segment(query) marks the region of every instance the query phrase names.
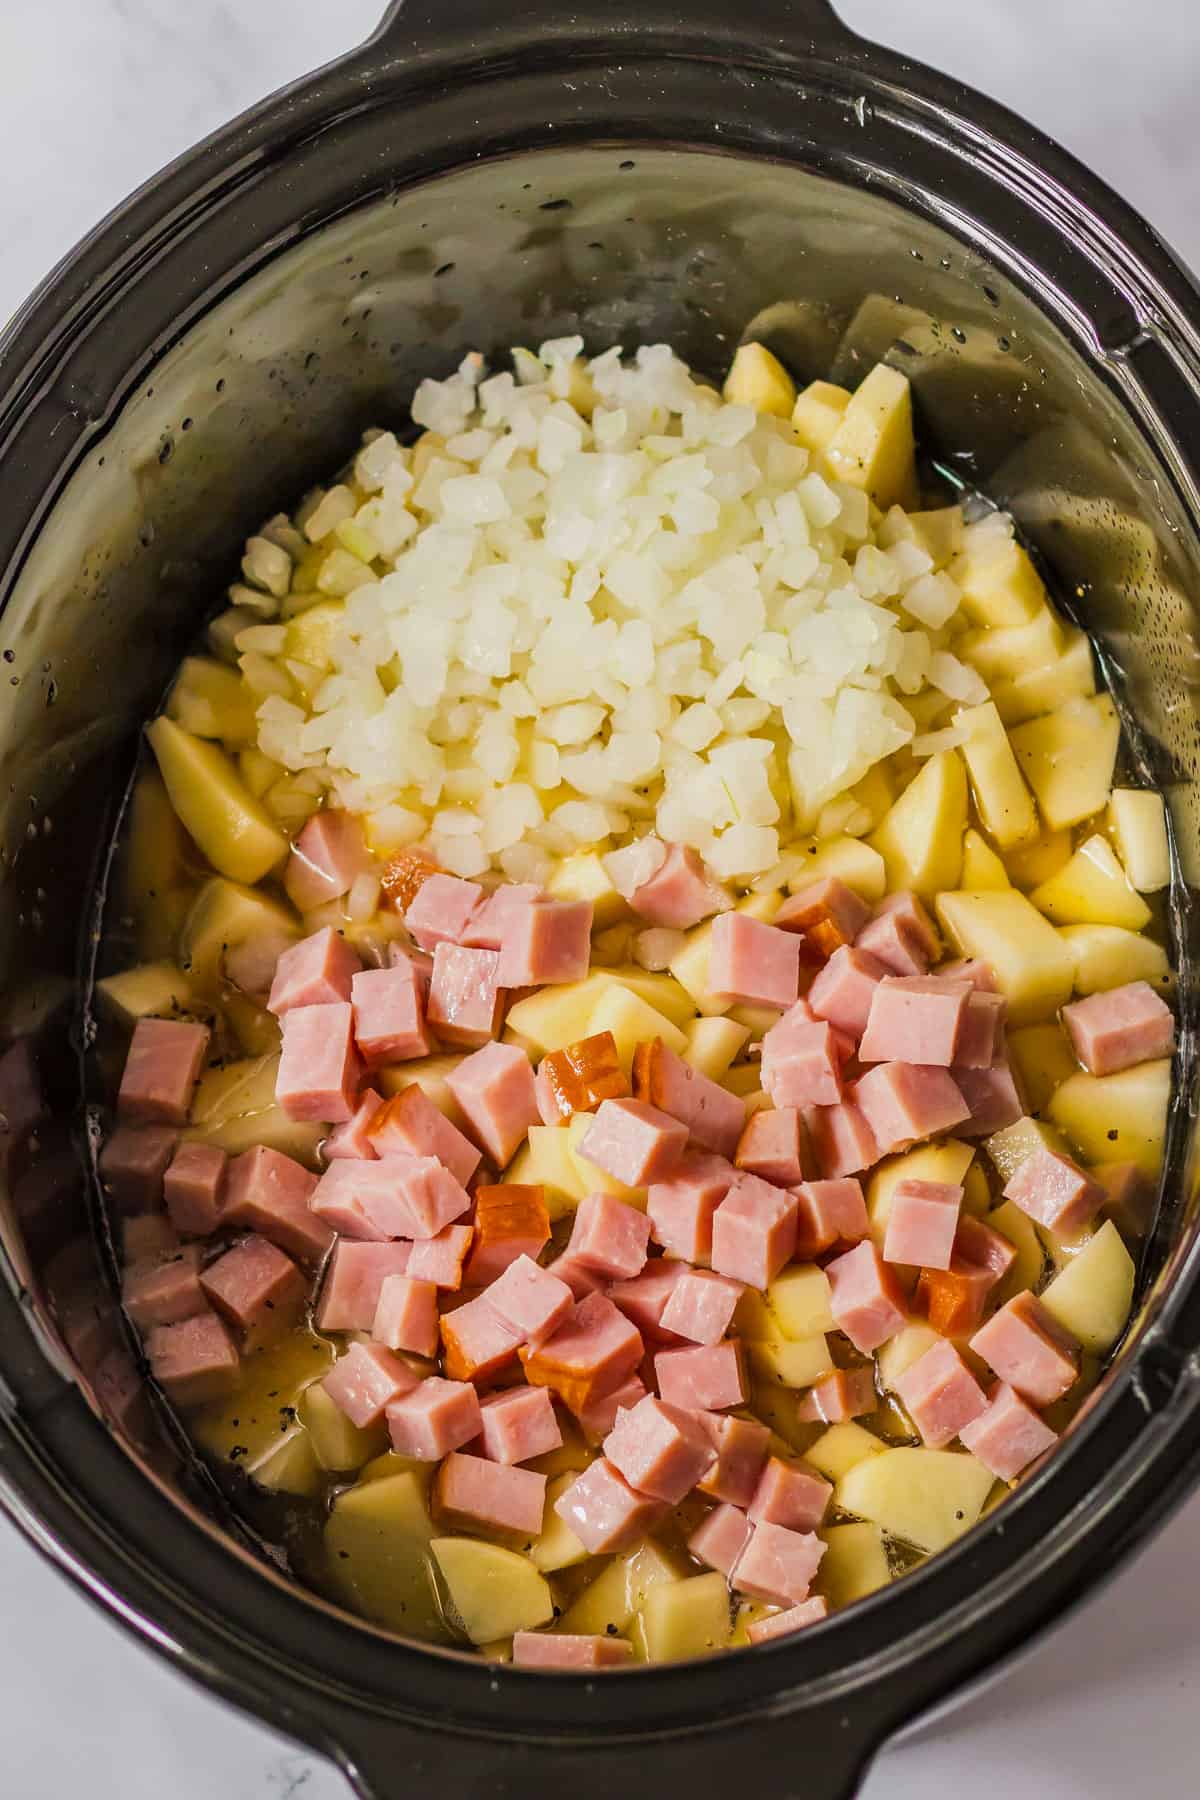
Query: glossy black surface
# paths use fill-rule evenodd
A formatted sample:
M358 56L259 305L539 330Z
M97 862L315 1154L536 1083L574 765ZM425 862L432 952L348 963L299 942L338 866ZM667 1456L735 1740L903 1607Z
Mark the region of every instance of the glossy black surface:
M683 8L500 9L426 4L398 9L370 46L257 109L162 174L56 273L0 342L0 651L0 796L0 1173L0 1499L81 1586L207 1684L343 1761L378 1800L434 1782L445 1795L607 1794L617 1781L703 1795L729 1792L750 1769L763 1795L847 1793L887 1732L1010 1653L1106 1574L1192 1481L1200 1444L1193 1356L1200 1334L1189 1168L1192 1078L1188 908L1177 909L1175 950L1188 1003L1167 1197L1143 1274L1144 1313L1132 1342L1057 1457L998 1514L925 1569L798 1640L685 1668L547 1679L389 1640L301 1593L243 1540L143 1392L95 1239L80 1084L79 975L92 925L91 894L138 725L231 569L240 536L342 457L364 424L393 417L415 381L463 352L584 329L593 348L663 336L713 371L752 324L801 374L853 374L883 354L913 377L925 443L1015 510L1102 646L1146 772L1168 787L1184 874L1200 868L1195 710L1200 312L1192 282L1128 210L1048 142L979 96L852 38L821 4L760 4L742 19L710 0Z

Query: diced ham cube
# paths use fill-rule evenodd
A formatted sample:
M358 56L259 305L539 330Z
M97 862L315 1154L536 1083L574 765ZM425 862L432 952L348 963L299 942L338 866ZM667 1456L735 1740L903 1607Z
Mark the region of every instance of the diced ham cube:
M747 1636L750 1644L758 1644L791 1634L807 1626L821 1621L827 1617L829 1607L823 1596L815 1596L781 1612L753 1622L747 1627Z
M633 1278L611 1282L607 1288L608 1296L638 1328L644 1338L667 1342L680 1341L662 1323L664 1311L678 1285L691 1271L686 1262L661 1258L648 1261L640 1273Z
M323 1331L370 1331L374 1320L384 1279L392 1275L402 1275L407 1271L412 1247L408 1243L359 1241L341 1239L335 1245L324 1280L316 1315L317 1327Z
M713 997L729 1003L743 1002L787 1009L795 1003L799 992L799 969L802 940L796 933L782 930L737 911L721 913L712 924L708 985Z
M645 1214L610 1195L594 1194L579 1202L566 1252L581 1263L612 1279L630 1279L639 1274L646 1262L651 1223Z
M547 1480L545 1475L454 1450L444 1459L434 1482L434 1510L451 1523L473 1525L530 1537L541 1533Z
M1007 1009L1006 999L997 992L981 991L973 988L969 994L954 1058L955 1066L963 1069L986 1070L993 1066L1003 1046L1003 1026Z
M848 1100L834 1106L819 1106L805 1111L804 1116L814 1157L821 1175L827 1181L855 1175L873 1165L881 1156L870 1126L862 1111L853 1101Z
M806 1127L797 1108L785 1106L781 1108L764 1108L751 1115L741 1133L734 1155L735 1167L781 1186L792 1186L802 1181L811 1170L811 1158Z
M294 1007L350 1001L352 977L363 968L359 956L332 927L326 927L286 949L279 955L267 1002L267 1009L279 1017Z
M830 1285L830 1307L837 1326L862 1354L869 1354L902 1329L907 1322L904 1297L895 1277L872 1243L863 1242L828 1264L825 1271Z
M770 1434L768 1427L756 1420L740 1418L734 1415L705 1412L704 1422L716 1452L716 1462L698 1484L703 1492L721 1501L729 1502L744 1509L752 1499L767 1456Z
M729 1578L751 1539L753 1528L744 1511L731 1503L722 1503L709 1512L687 1540L687 1546L692 1555Z
M422 1088L414 1083L389 1100L372 1120L369 1135L377 1155L385 1159L394 1155L437 1158L465 1188L481 1161L481 1152L429 1099Z
M549 1391L543 1388L520 1386L503 1390L481 1402L481 1443L484 1456L504 1465L518 1464L545 1454L561 1446L562 1436Z
M1009 1064L1002 1060L985 1069L956 1065L952 1073L963 1100L970 1110L970 1119L957 1128L960 1136L967 1137L989 1136L1015 1122L1023 1115L1025 1109Z
M567 983L583 979L589 969L593 907L591 901L556 902L543 900L513 908L505 922L505 935L499 951L498 984L504 988Z
M985 1410L960 1430L962 1444L995 1476L1003 1481L1012 1481L1033 1461L1057 1443L1057 1435L1010 1385L1002 1382L991 1391Z
M400 1454L424 1461L437 1461L479 1435L481 1428L481 1412L476 1390L470 1384L434 1376L426 1378L387 1406L386 1416L393 1449Z
M914 976L923 975L938 958L940 945L936 929L922 902L910 892L888 895L877 905L872 920L856 938L856 947L880 959L893 973Z
M190 1245L176 1248L161 1259L140 1261L127 1268L122 1279L122 1303L131 1320L143 1333L156 1326L169 1325L205 1312L209 1309L199 1280L200 1246Z
M904 977L889 975L880 980L873 997L869 1018L859 1048L859 1058L865 1063L896 1061L949 1068L956 1060L955 1054L971 992L970 985L934 976Z
M653 1238L672 1255L693 1263L707 1263L711 1257L713 1215L735 1179L735 1169L723 1159L709 1155L686 1155L668 1179L651 1184L648 1191L647 1210Z
M737 1339L727 1339L716 1345L662 1350L654 1358L655 1375L661 1397L669 1403L686 1409L716 1412L744 1403L746 1391L741 1346Z
M816 976L806 997L813 1015L856 1040L861 1036L866 1027L874 994L879 983L888 973L888 966L856 945L837 949Z
M520 1352L528 1382L556 1390L570 1411L578 1413L595 1400L619 1387L636 1370L645 1352L641 1335L633 1324L603 1295L595 1292L578 1301L557 1329L536 1347Z
M805 1600L825 1550L824 1542L814 1533L797 1532L765 1520L754 1527L751 1539L731 1573L733 1584L740 1592L781 1605L797 1604Z
M567 1284L524 1254L512 1262L487 1290L487 1301L505 1323L521 1334L524 1341L537 1343L550 1336L570 1313L575 1302Z
M1005 1198L1011 1200L1032 1219L1061 1236L1073 1237L1091 1221L1104 1203L1105 1192L1072 1158L1040 1144L1021 1164L1003 1190Z
M837 952L852 945L858 934L868 923L871 911L861 897L836 877L828 877L806 885L785 902L774 918L777 927L802 934L812 954L812 959L824 963Z
M502 883L490 894L481 899L457 941L466 947L499 951L504 940L510 917L525 905L534 903L543 898L543 890L534 884Z
M1008 1239L970 1215L961 1215L948 1271L921 1270L915 1302L934 1328L945 1336L961 1336L975 1329L982 1319L989 1294L1011 1267L1017 1252Z
M153 1328L144 1342L151 1372L169 1399L179 1406L193 1406L227 1398L236 1388L240 1365L239 1351L226 1325L215 1313L206 1312L175 1323Z
M117 1097L117 1112L123 1120L135 1123L185 1124L211 1035L207 1025L145 1016L136 1022Z
M538 1069L535 1085L538 1106L543 1122L548 1125L564 1124L577 1112L594 1112L604 1100L628 1097L630 1087L620 1063L612 1031L604 1031L546 1055Z
M366 970L354 975L352 983L353 1028L358 1049L368 1067L412 1059L430 1053L420 982L415 965L407 961L387 968Z
M728 1158L734 1156L745 1121L745 1101L687 1064L663 1043L661 1037L638 1045L633 1060L633 1083L635 1096L685 1124L692 1144Z
M371 861L358 820L348 812L324 807L307 821L294 843L284 870L284 887L299 912L308 912L347 893L356 877L368 869Z
M633 1660L633 1645L628 1639L605 1635L568 1634L555 1632L524 1631L515 1634L513 1640L513 1666L518 1667L571 1670L592 1669L627 1665Z
M657 871L633 890L630 901L633 910L652 925L686 931L713 914L728 908L732 903L726 889L716 882L695 850L686 846L670 845Z
M634 1189L661 1181L675 1173L687 1144L687 1126L641 1100L604 1100L578 1147L580 1155L625 1185Z
M729 1328L743 1288L741 1283L703 1270L688 1270L676 1284L661 1314L661 1325L665 1330L691 1342L706 1345L718 1343Z
M321 1385L350 1422L360 1429L375 1425L393 1403L418 1389L418 1378L406 1363L380 1344L356 1342L350 1346L324 1378Z
M470 1208L470 1196L449 1170L434 1157L414 1158L403 1161L398 1158L382 1159L377 1165L363 1165L372 1170L378 1168L391 1174L396 1184L397 1195L407 1215L404 1236L419 1240L434 1238Z
M938 971L940 975L951 979L967 981L975 992L996 994L1000 991L994 972L989 964L979 959L960 958L942 964Z
M944 1339L930 1348L895 1380L895 1390L926 1446L931 1449L941 1449L982 1414L987 1404L983 1391L956 1348Z
M621 1411L603 1445L603 1453L634 1490L673 1505L678 1504L714 1464L717 1454L697 1414L648 1396L631 1409Z
M543 1188L537 1185L504 1183L480 1185L475 1192L475 1239L464 1277L469 1285L487 1286L520 1258L536 1260L550 1238L550 1221Z
M406 1274L391 1274L384 1279L371 1331L374 1339L390 1350L405 1352L424 1358L433 1358L437 1353L439 1342L437 1289L431 1282L415 1279Z
M169 1218L161 1214L142 1214L121 1222L120 1235L123 1260L126 1267L141 1262L154 1262L175 1254L182 1247L179 1235Z
M523 1051L511 1044L492 1043L464 1058L447 1076L447 1084L464 1116L470 1133L499 1169L504 1169L532 1126L540 1123L532 1069Z
M406 1271L415 1278L431 1282L437 1287L455 1291L462 1286L464 1265L472 1244L474 1233L472 1226L462 1224L449 1224L431 1238L414 1242L411 1247Z
M231 1160L228 1166L222 1224L232 1229L248 1229L260 1233L292 1256L310 1264L320 1262L333 1242L333 1232L309 1207L318 1185L317 1177L293 1159L268 1146L256 1145Z
M970 1348L987 1362L997 1375L1037 1406L1046 1406L1061 1398L1077 1380L1079 1347L1032 1294L1026 1291L1013 1298L970 1338Z
M106 1141L99 1157L99 1171L106 1190L122 1213L129 1215L152 1211L162 1204L165 1175L178 1146L178 1132L170 1127L154 1125L118 1125Z
M504 1320L491 1306L488 1295L484 1293L441 1315L440 1325L445 1373L456 1381L488 1381L512 1362L523 1340L523 1333Z
M595 1460L555 1502L555 1510L577 1539L594 1555L616 1553L631 1548L653 1528L666 1510L662 1502L635 1492L608 1460L602 1457Z
M349 1002L293 1008L283 1015L281 1052L276 1083L276 1100L292 1119L337 1122L351 1119L355 1111L362 1070L353 1035L353 1009Z
M1093 994L1063 1007L1061 1018L1079 1060L1091 1074L1104 1077L1144 1061L1172 1055L1174 1044L1174 1019L1170 1009L1143 979L1103 992Z
M432 950L440 942L461 943L483 894L479 884L436 871L423 881L405 912L405 924L421 949Z
M363 1160L375 1160L377 1154L371 1136L371 1130L376 1116L385 1104L382 1097L375 1089L367 1088L361 1092L352 1118L336 1125L321 1147L326 1160L344 1158Z
M772 1456L765 1464L748 1509L748 1517L753 1524L767 1522L800 1532L815 1531L825 1517L834 1490L829 1482L801 1465Z
M841 1423L875 1411L879 1403L875 1386L873 1365L851 1369L836 1369L814 1384L797 1410L797 1417L803 1422Z
M481 1047L498 1036L502 1018L503 999L497 981L499 953L491 950L469 948L443 942L436 945L426 1013L428 1023L442 1044L472 1049Z
M794 1253L799 1206L794 1195L752 1175L739 1173L713 1218L712 1267L720 1274L758 1288L765 1288Z
M852 1098L864 1117L882 1157L926 1138L950 1131L970 1118L970 1110L948 1070L899 1061L876 1065L857 1080Z
M388 943L386 967L408 969L415 977L423 1006L427 1000L432 977L433 956L417 948L406 948L393 939Z
M285 1336L299 1320L309 1296L309 1281L285 1253L263 1236L253 1234L233 1246L204 1270L199 1283L214 1309L244 1334L244 1346L247 1350L263 1348Z
M866 1204L860 1181L852 1176L837 1179L805 1182L795 1190L798 1209L795 1254L798 1260L811 1260L839 1244L854 1245L869 1235L870 1227Z
M414 1159L391 1158L373 1163L343 1158L330 1164L317 1184L309 1205L314 1218L343 1236L366 1242L411 1236L412 1217L401 1193L400 1174Z
M546 1265L548 1273L553 1274L569 1287L576 1301L581 1300L591 1293L602 1291L605 1285L603 1277L571 1256L563 1254Z
M894 1190L885 1232L883 1255L886 1262L945 1270L949 1268L963 1199L963 1188L958 1185L908 1177L898 1182Z
M593 1445L599 1445L612 1429L621 1410L633 1409L649 1391L639 1376L634 1375L613 1392L593 1400L576 1412L575 1417L587 1441Z

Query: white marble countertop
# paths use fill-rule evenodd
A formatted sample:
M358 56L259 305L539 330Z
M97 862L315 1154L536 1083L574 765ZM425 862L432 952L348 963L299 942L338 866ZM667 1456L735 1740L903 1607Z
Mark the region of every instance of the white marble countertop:
M340 52L372 27L383 0L0 0L0 164L10 172L0 187L0 319L99 216L167 160L260 95ZM926 1800L929 1795L969 1793L973 1800L1009 1800L1016 1791L1056 1800L1123 1800L1134 1791L1155 1799L1191 1790L1200 1697L1200 1498L1108 1589L1015 1672L915 1741L881 1755L864 1789L865 1800ZM4 1748L0 1791L14 1800L61 1800L85 1782L89 1800L346 1800L341 1777L192 1688L89 1609L0 1521L0 1735ZM1189 0L925 0L841 0L848 21L989 91L1049 129L1127 195L1192 263L1200 265L1200 136L1194 125L1200 26Z

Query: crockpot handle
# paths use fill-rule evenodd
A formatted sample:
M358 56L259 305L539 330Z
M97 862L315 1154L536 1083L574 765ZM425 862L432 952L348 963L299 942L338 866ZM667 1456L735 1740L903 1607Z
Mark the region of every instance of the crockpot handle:
M372 41L400 54L469 48L477 53L499 53L510 41L528 44L530 37L586 39L601 27L611 36L621 27L607 7L597 6L595 19L566 0L527 0L518 9L490 0L391 0ZM853 38L828 0L759 0L741 9L722 0L641 0L629 12L626 28L631 43L660 39L711 46L727 41L744 52L756 49L768 56L785 54L799 46L844 46Z

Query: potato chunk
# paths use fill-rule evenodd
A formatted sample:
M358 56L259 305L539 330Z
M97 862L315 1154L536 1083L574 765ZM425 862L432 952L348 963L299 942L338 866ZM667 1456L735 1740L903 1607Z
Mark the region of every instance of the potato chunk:
M884 510L895 503L911 507L917 502L911 392L907 377L882 363L875 366L852 395L841 420L824 448L824 462L834 478L864 490Z
M760 343L745 343L737 348L724 385L723 396L727 403L752 407L757 412L788 419L797 400L795 385L787 371L775 356Z
M859 1463L842 1478L835 1491L836 1504L844 1510L881 1527L888 1535L929 1553L945 1548L978 1521L994 1478L975 1458L966 1453L899 1447Z
M1101 1355L1108 1353L1127 1324L1132 1302L1135 1276L1135 1265L1113 1221L1106 1221L1051 1281L1040 1296L1042 1303L1055 1319L1077 1339L1085 1350Z
M890 1582L891 1574L883 1533L878 1524L862 1522L829 1526L819 1533L827 1547L820 1566L818 1585L831 1607L841 1607L876 1591Z
M411 1472L354 1486L336 1497L324 1530L330 1576L351 1606L370 1620L409 1635L442 1636L442 1622L430 1574L428 1556L432 1529L421 1479Z
M641 1631L647 1660L654 1662L678 1661L707 1654L727 1647L731 1633L729 1590L724 1576L715 1572L653 1587L646 1595L641 1611Z
M264 809L243 785L231 760L216 745L187 732L164 714L147 727L147 738L157 760L171 803L186 829L216 869L234 880L252 884L261 879L287 855L288 843Z
M555 1614L552 1593L543 1575L527 1557L479 1539L460 1537L434 1538L429 1546L449 1595L452 1608L467 1635L475 1645L486 1644L549 1623Z
M1050 1018L1070 999L1074 982L1074 958L1056 931L1023 894L1013 889L980 893L944 892L937 899L938 918L964 954L989 962L1009 1003L1010 1024L1018 1026Z
M1164 804L1161 794L1151 790L1115 788L1111 797L1109 815L1114 840L1130 881L1140 893L1159 891L1168 885L1170 877L1170 856Z
M811 383L798 395L792 414L792 422L800 444L815 455L823 452L844 418L851 396L847 389L828 382L818 380Z
M1111 1076L1097 1077L1080 1071L1060 1086L1049 1103L1049 1116L1071 1141L1085 1162L1134 1161L1150 1178L1156 1178L1162 1165L1167 1114L1171 1088L1171 1065L1168 1058L1136 1065Z
M1002 850L1012 849L1035 838L1038 827L1032 797L1021 774L997 709L991 702L961 711L955 722L967 733L962 749L981 822Z
M1052 830L1076 824L1100 811L1108 802L1119 739L1119 721L1110 695L1105 694L1071 703L1050 714L1015 728L1010 738L1020 766L1036 797L1044 820Z
M933 755L888 812L869 844L883 856L892 888L913 890L926 899L958 886L961 874L963 839L967 824L967 780L963 761L954 749Z
M1031 901L1057 925L1092 924L1115 926L1138 932L1150 921L1150 910L1131 885L1107 839L1097 833L1087 839L1059 872L1033 890Z

